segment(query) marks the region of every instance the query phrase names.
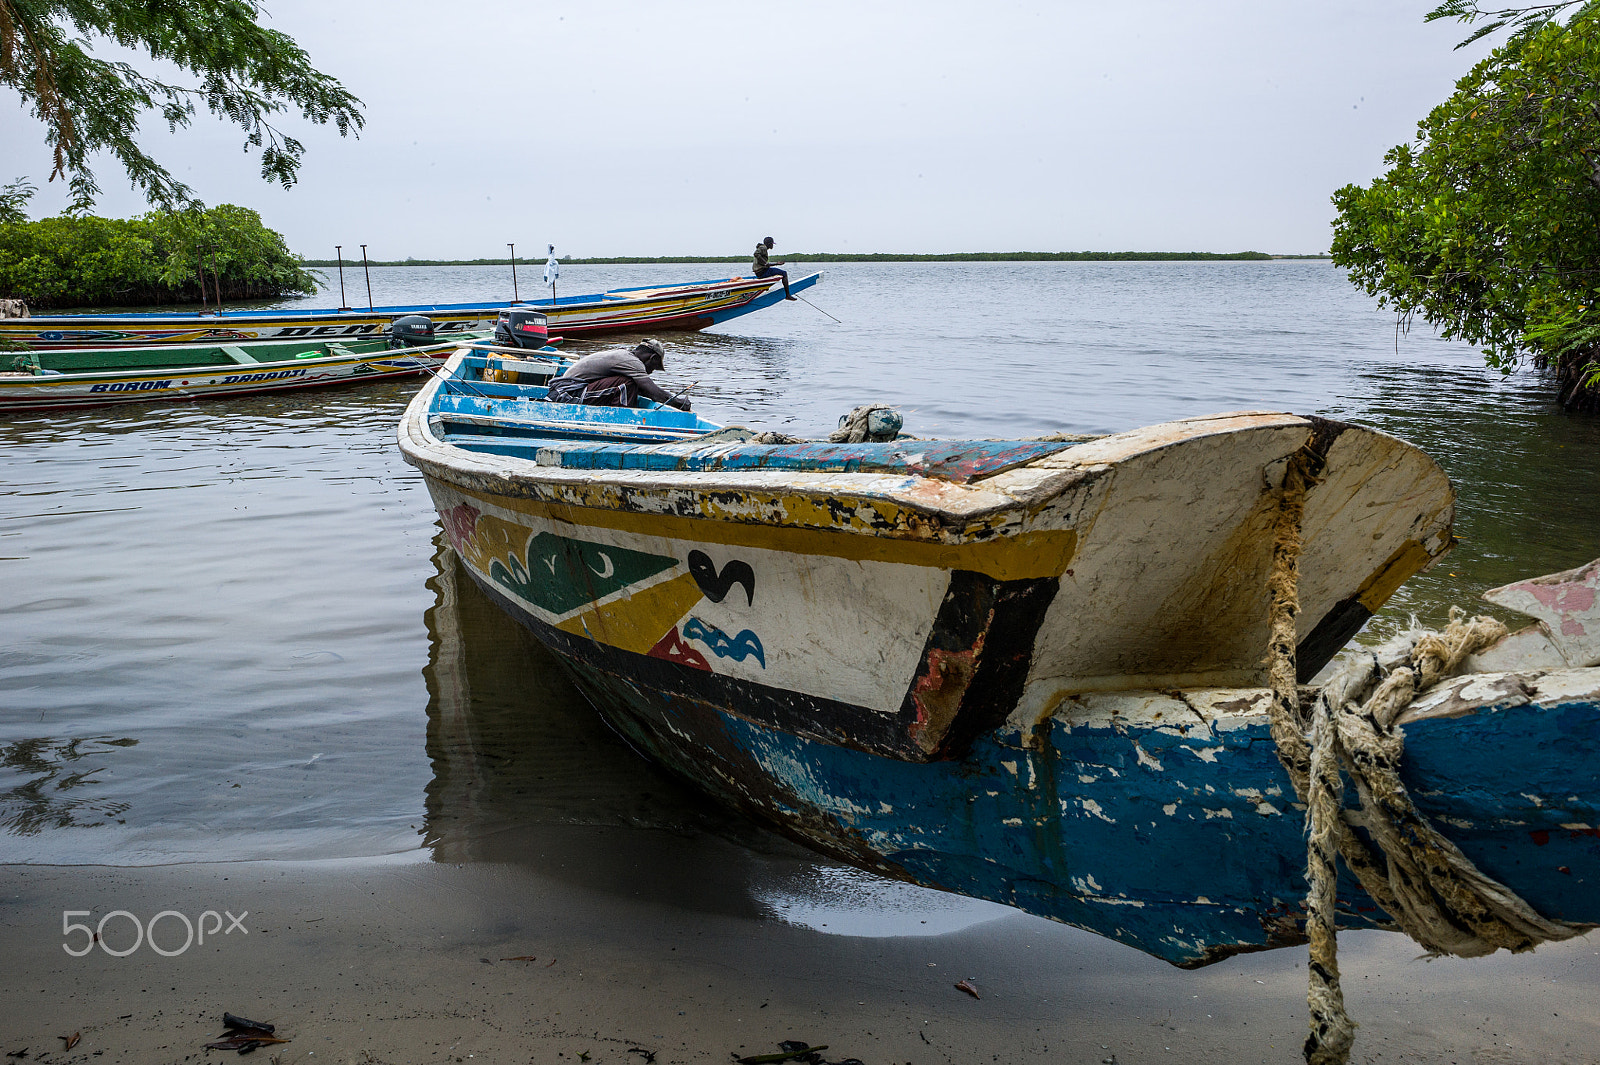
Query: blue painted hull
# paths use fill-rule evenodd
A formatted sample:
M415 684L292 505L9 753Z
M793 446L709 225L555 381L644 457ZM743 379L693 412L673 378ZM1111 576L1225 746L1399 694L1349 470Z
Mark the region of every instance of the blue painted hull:
M643 684L623 660L599 660L588 643L557 633L481 578L483 591L554 650L598 711L641 752L720 800L833 857L887 877L1004 904L1103 935L1188 969L1241 953L1304 943L1305 826L1263 719L1203 738L1171 730L1058 724L1031 738L1010 727L983 734L960 760L913 764L760 725L728 708ZM1485 872L1513 888L1543 915L1577 923L1600 923L1600 701L1591 698L1542 704L1488 706L1468 717L1425 720L1408 725L1404 779L1422 814L1447 827L1452 841ZM1341 866L1341 928L1380 928L1386 917Z
M1269 737L1264 669L1276 471L1298 456L1316 456L1319 480L1305 492L1296 653L1298 667L1315 673L1403 580L1449 548L1454 494L1438 465L1405 442L1344 423L1251 411L1163 424L1087 443L1012 440L764 444L673 410L584 408L542 402L538 385L487 380L487 360L461 355L411 403L398 433L405 458L424 472L448 538L476 583L564 661L590 699L639 749L718 798L831 855L890 877L1004 903L1101 933L1184 967L1302 940L1304 818ZM1473 695L1437 687L1415 705L1404 772L1416 802L1469 856L1550 918L1600 924L1600 668L1472 675ZM1353 883L1342 886L1346 926L1373 926L1383 917ZM1422 711L1436 693L1455 699L1436 717Z

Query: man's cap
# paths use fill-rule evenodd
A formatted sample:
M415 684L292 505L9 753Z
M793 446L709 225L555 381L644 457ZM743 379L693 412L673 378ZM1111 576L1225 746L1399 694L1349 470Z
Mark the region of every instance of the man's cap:
M763 239L763 244L770 247L775 244L774 237L768 236Z
M664 347L658 340L651 338L647 338L636 345L634 350L637 355L641 351L652 354L659 360L664 360Z

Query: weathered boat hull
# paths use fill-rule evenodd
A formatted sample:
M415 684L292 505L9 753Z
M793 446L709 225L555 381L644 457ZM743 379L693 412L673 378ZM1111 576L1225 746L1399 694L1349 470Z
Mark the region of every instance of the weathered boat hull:
M202 314L171 313L52 315L0 320L0 337L34 349L119 347L149 344L208 344L263 340L334 340L373 337L383 333L397 316L427 315L443 338L475 330L493 329L500 309L512 303L508 302L390 306L361 310L294 310L230 311ZM770 306L784 298L776 279L733 278L673 285L619 289L603 293L517 303L546 313L551 336L597 336L614 333L701 329ZM801 291L820 281L821 273L792 281L791 288Z
M1298 940L1304 861L1303 821L1266 730L1267 576L1283 469L1292 460L1314 475L1305 497L1297 650L1303 680L1332 657L1402 580L1449 548L1454 495L1439 468L1416 449L1377 432L1291 415L1249 412L1171 423L1086 443L999 441L760 445L728 436L677 443L569 440L551 429L566 418L482 383L450 393L459 360L414 400L399 431L404 456L423 471L449 538L475 582L563 659L594 704L639 748L717 796L840 858L889 876L998 901L1103 933L1184 966ZM1597 858L1591 773L1600 674L1582 670L1517 705L1488 698L1471 718L1419 720L1408 765L1423 811L1461 829L1461 847L1551 916L1591 922ZM1380 919L1366 897L1347 885L1352 925ZM1528 743L1536 750L1507 785L1507 758ZM1551 749L1569 735L1579 754Z
M280 340L332 341L376 338L386 331L395 318L412 314L426 315L433 321L436 333L447 339L455 335L494 328L502 303L457 305L421 305L413 307L386 307L360 311L315 310L231 311L204 314L168 313L52 315L0 320L0 338L35 349L95 349L152 345L201 345Z
M967 742L1018 712L1041 717L1067 696L1092 689L1262 685L1273 493L1262 478L1320 433L1329 436L1327 475L1308 497L1299 655L1307 675L1332 657L1398 583L1450 545L1451 495L1447 480L1422 453L1381 435L1283 415L1245 414L1177 423L1081 445L1011 442L855 446L723 446L713 456L719 471L651 467L701 464L696 443L625 447L498 439L483 446L513 453L470 452L449 443L473 426L408 413L401 446L425 473L456 547L472 570L550 627L589 642L664 687L821 740L917 761L958 755ZM890 472L907 460L926 475ZM857 471L817 472L830 461ZM882 457L883 473L861 468Z
M355 342L349 349L335 343L279 342L232 349L236 358L211 364L186 365L181 361L200 348L184 346L120 349L109 353L112 361L127 354L130 364L127 368L67 372L45 375L0 373L0 412L73 409L139 402L225 398L251 394L346 385L422 374L441 366L457 350L454 344L391 350L376 340ZM73 358L92 356L92 350L66 353Z
M558 652L591 702L640 751L716 797L829 855L888 877L1005 904L1107 936L1182 967L1201 967L1234 954L1304 943L1305 818L1269 737L1264 689L1086 695L1033 725L1006 725L978 738L962 759L918 764L862 752L761 725L725 708L658 689L645 678L602 661L582 642L553 632L481 578L487 593ZM1480 869L1518 891L1540 914L1577 923L1600 921L1600 669L1471 678L1488 693L1467 698L1457 717L1434 717L1408 725L1405 779L1421 813L1438 823ZM1341 928L1380 927L1387 917L1346 873L1340 882Z

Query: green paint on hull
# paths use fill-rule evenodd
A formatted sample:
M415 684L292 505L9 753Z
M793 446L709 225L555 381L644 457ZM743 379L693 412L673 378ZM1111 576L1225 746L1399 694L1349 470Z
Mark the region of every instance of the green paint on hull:
M529 540L525 558L519 559L513 551L504 564L498 558L490 564L490 577L507 591L557 616L593 603L681 564L678 559L540 532Z

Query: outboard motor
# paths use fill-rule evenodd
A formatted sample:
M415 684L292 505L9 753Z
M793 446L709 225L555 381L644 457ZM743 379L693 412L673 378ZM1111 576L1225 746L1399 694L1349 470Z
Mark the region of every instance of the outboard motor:
M512 307L499 311L495 331L495 345L533 349L544 348L548 342L548 320L546 314L524 307Z
M389 348L406 348L435 344L435 325L429 317L418 315L407 315L393 320L387 330Z

